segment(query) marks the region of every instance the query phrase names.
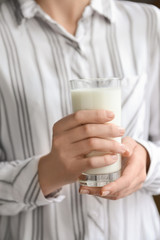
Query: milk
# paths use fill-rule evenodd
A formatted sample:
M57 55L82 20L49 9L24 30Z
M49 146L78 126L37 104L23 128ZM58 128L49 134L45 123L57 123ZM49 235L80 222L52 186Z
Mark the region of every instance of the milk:
M115 124L119 126L121 125L121 92L120 88L88 88L84 89L80 89L72 90L71 92L72 96L72 100L73 110L75 112L79 110L86 110L103 109L112 111L115 115L115 118L111 121ZM103 167L101 168L91 169L85 172L87 174L104 174L116 172L120 170L121 168L121 159L119 154L118 156L119 158L117 162L109 166ZM89 154L92 155L102 155L105 153L99 152L93 152ZM115 138L115 140L120 142L122 140L119 138Z

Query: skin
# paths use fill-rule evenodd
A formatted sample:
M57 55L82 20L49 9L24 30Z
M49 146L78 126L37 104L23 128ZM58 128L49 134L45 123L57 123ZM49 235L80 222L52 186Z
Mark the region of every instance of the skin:
M81 173L89 169L107 166L114 163L117 159L117 153L122 154L123 168L122 176L116 181L107 185L102 188L98 188L80 187L80 193L95 195L109 199L117 199L125 197L140 189L146 178L147 171L149 167L150 161L147 151L144 147L131 138L127 137L123 138L122 143L124 144L121 144L113 140L114 137L123 137L125 130L118 126L109 123L114 117L114 113L104 110L84 110L70 115L58 121L53 127L53 134L51 151L40 159L38 169L39 182L43 193L46 196L64 185L76 182ZM38 3L46 13L60 24L70 33L74 35L76 31L78 21L83 13L85 6L89 4L89 0L44 0L37 0ZM100 151L110 153L103 156L87 157L87 154L93 151Z
M36 0L37 2L48 15L55 20L64 27L67 31L73 35L75 35L77 27L78 22L81 17L85 7L90 3L90 0L66 0Z

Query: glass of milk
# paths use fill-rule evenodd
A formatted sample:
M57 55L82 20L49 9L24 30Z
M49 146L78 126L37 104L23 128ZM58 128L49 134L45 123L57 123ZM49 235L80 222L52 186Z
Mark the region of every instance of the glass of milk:
M84 79L71 80L70 82L72 101L73 111L75 112L79 110L103 109L112 111L115 115L115 117L111 122L119 126L121 125L121 90L120 86L121 80L120 78L95 78L91 79L88 78ZM118 153L118 160L114 164L101 168L91 169L83 173L82 174L79 179L81 185L85 186L96 187L101 187L119 178L121 174L121 157ZM99 152L92 152L88 155L102 155L107 153ZM121 138L115 138L115 140L121 142Z

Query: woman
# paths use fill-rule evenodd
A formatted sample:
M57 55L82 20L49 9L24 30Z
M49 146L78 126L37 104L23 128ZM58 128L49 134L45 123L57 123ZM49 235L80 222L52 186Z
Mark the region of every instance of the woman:
M1 220L0 225L1 239L34 239L57 240L74 239L145 240L158 239L160 234L158 214L151 195L160 193L160 125L160 103L159 98L160 72L159 68L160 64L159 38L160 34L160 13L158 9L145 5L126 2L115 2L111 0L76 0L43 0L35 2L34 0L9 0L1 4L0 25L0 47L1 51L0 68L0 93L1 105L0 124L1 128L0 143L1 148L0 183L0 208ZM106 110L94 111L80 111L75 114L71 114L70 91L68 85L68 79L88 77L106 77L108 76L125 76L127 80L122 89L123 102L122 109L123 127L103 124L114 118L114 114ZM81 187L79 193L77 179L82 172L88 169L110 165L115 162L117 153L121 153L124 158L125 166L121 178L101 188L95 188ZM86 154L94 150L107 151L115 154L98 157L86 158ZM123 136L122 145L109 138Z

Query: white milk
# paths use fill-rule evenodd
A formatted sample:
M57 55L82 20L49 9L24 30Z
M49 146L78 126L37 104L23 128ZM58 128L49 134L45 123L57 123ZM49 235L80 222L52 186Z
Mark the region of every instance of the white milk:
M103 109L110 110L114 112L115 116L114 120L112 122L120 127L121 123L121 92L120 88L91 88L89 89L83 89L73 90L71 91L72 95L73 112L74 111L75 112L79 110ZM120 170L121 168L121 159L119 155L119 160L115 163L109 166L105 167L88 170L86 173L89 174L103 174L116 172ZM101 155L104 153L98 152L94 152L89 154ZM120 142L121 141L120 137L115 139Z

